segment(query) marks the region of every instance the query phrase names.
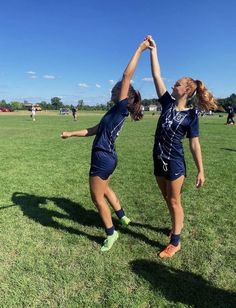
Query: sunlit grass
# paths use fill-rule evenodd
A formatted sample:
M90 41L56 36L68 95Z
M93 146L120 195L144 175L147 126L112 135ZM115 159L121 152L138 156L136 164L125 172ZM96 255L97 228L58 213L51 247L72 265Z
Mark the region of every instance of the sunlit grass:
M152 168L152 148L157 116L147 115L143 121L137 123L127 120L116 144L119 160L111 185L117 193L128 216L132 218L133 224L127 229L121 229L114 215L115 224L120 234L120 238L109 253L100 253L100 246L104 238L104 231L97 213L90 199L88 183L88 174L90 163L90 155L93 138L72 138L64 141L59 138L61 130L75 130L95 125L102 116L96 113L83 113L77 121L73 121L71 116L37 114L36 122L32 122L28 114L22 115L15 114L0 116L0 155L1 159L0 176L1 181L0 214L0 262L0 301L2 307L203 307L233 307L235 302L235 247L234 222L235 212L236 126L223 126L225 119L217 116L201 118L201 140L207 184L198 192L194 186L196 169L188 149L187 139L184 142L188 172L188 176L184 187L183 200L186 217L182 240L182 251L171 260L163 261L158 258L158 252L168 241L165 231L170 225L167 209L156 186Z

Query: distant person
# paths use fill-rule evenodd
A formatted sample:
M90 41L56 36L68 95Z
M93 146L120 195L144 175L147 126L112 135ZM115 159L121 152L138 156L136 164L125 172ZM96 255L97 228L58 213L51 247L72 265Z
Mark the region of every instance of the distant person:
M34 106L32 106L31 111L31 116L33 121L37 120L35 119L36 115L36 107Z
M72 115L74 119L75 122L77 119L77 109L74 107L72 107L71 112L72 110Z
M227 109L228 115L226 124L228 125L232 124L235 125L234 117L235 115L234 108L230 103L227 107Z
M143 116L141 102L141 97L138 91L135 91L130 82L135 70L139 58L142 52L149 47L149 42L146 40L141 43L137 49L125 70L121 82L119 82L113 87L112 92L111 100L116 104L104 115L99 124L91 128L72 132L64 132L61 134L61 138L75 137L83 137L96 135L93 143L91 159L91 165L89 175L89 180L91 196L93 202L97 208L104 225L107 236L101 249L103 251L107 251L111 249L114 243L118 238L118 233L114 227L110 210L106 201L111 205L120 220L121 224L126 226L130 223L130 219L126 216L118 198L109 185L109 182L114 171L117 165L117 156L115 148L115 141L121 130L125 120L130 112L131 118L135 121L141 120Z
M150 43L151 65L152 73L158 97L162 107L162 111L157 126L153 151L154 169L154 173L157 183L166 202L169 210L171 221L170 241L164 250L160 252L159 257L164 258L171 257L181 249L180 238L184 220L184 214L181 202L181 191L186 175L186 171L182 141L186 135L189 140L190 149L197 168L196 187L198 188L202 187L205 181L201 150L199 139L199 131L198 108L188 108L188 101L194 98L195 104L199 109L207 111L215 109L217 107L215 99L208 91L201 80L195 80L189 77L183 77L176 81L170 95L168 92L161 76L161 72L157 54L157 48L155 42L151 36L146 37Z

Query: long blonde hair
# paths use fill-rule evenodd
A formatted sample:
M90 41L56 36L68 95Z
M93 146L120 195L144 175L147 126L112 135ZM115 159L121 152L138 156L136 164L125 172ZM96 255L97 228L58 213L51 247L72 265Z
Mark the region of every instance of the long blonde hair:
M198 80L195 80L189 77L184 77L185 81L186 79L187 86L190 90L190 94L188 98L192 100L194 105L195 105L200 109L206 111L212 110L216 110L218 107L216 98L210 93L202 81Z

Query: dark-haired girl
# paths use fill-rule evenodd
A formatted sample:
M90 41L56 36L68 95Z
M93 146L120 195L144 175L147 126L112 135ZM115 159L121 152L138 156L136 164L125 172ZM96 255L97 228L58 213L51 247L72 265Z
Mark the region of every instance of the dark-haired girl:
M112 90L111 100L116 104L104 115L99 124L91 128L72 132L63 132L60 136L64 139L70 137L84 137L96 135L92 146L91 165L89 176L90 191L92 200L99 212L101 218L104 224L107 236L101 249L102 251L106 251L110 250L114 243L118 238L118 233L114 228L112 220L111 212L108 206L107 201L112 207L123 225L127 225L130 223L130 219L126 216L124 211L120 204L119 200L114 192L109 185L109 182L114 171L117 165L117 156L115 148L115 141L125 121L129 114L134 121L141 120L143 116L141 106L141 98L139 92L135 91L130 82L135 70L139 58L142 52L150 46L149 41L145 40L138 47L125 70L121 81L116 84Z

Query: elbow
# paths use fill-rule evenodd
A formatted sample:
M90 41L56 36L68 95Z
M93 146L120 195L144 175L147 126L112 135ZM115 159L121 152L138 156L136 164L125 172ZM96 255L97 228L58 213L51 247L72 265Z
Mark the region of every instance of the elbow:
M122 77L122 81L130 82L132 75L128 72L124 72Z

